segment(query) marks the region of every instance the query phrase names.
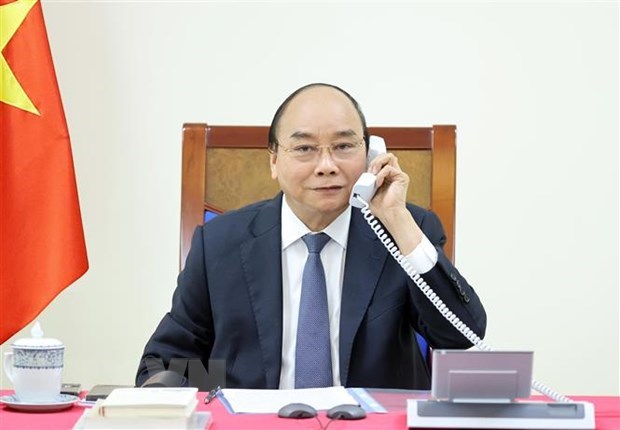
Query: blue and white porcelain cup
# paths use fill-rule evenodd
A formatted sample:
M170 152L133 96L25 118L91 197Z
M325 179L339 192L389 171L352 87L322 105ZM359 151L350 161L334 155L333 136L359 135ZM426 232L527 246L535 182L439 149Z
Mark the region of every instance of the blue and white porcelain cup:
M59 401L60 395L63 366L64 346L60 340L44 337L38 321L31 331L32 338L19 339L11 345L12 351L5 353L4 362L4 369L8 379L12 382L17 400L24 403L53 403Z

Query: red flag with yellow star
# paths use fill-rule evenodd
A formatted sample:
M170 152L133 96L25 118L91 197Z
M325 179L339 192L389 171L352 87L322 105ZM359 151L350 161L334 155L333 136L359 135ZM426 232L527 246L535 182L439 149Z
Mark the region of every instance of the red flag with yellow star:
M69 137L49 46L40 2L36 0L0 0L0 174L1 182L0 219L1 244L0 253L0 344L33 320L59 293L86 272L88 265Z

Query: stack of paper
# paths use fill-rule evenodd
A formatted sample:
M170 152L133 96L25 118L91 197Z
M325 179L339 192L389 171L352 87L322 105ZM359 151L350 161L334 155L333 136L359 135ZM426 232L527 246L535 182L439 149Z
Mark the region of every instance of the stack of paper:
M197 403L197 388L120 388L115 390L105 399L97 401L93 408L85 411L75 428L80 429L106 429L135 428L162 429L184 429L205 428L210 420L210 414L196 414ZM204 422L206 416L208 421Z
M346 404L356 405L359 403L343 386L334 386L334 387L282 390L222 389L223 401L233 413L277 413L280 408L285 405L291 403L304 403L313 407L318 410L327 410L337 405Z

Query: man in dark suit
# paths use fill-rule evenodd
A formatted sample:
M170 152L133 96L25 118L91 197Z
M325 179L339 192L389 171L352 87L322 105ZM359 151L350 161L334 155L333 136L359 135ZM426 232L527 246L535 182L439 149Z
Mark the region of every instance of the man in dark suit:
M348 205L353 184L365 170L377 175L377 192L370 203L371 212L378 218L409 262L447 306L481 338L486 330L486 314L478 296L443 253L444 233L439 219L433 213L405 202L409 179L392 153L381 154L366 166L368 136L365 120L357 102L342 89L326 84L312 84L295 91L280 105L271 125L269 147L272 178L279 181L282 192L277 197L220 216L196 230L184 270L180 273L171 311L166 314L145 348L135 383L140 386L150 374L169 365L176 358L199 359L206 368L210 360L219 359L225 362L226 386L249 388L299 388L298 372L304 357L299 350L301 327L308 323L300 317L305 305L301 297L307 255L304 236L321 232L327 234L327 243L320 252L327 302L325 309L329 329L326 335L327 360L316 360L314 372L328 371L328 385L397 388L428 388L427 375L419 375L420 356L417 351L414 330L422 334L433 348L468 348L472 344L445 320L386 250L357 209ZM160 361L162 367L154 370L149 363Z

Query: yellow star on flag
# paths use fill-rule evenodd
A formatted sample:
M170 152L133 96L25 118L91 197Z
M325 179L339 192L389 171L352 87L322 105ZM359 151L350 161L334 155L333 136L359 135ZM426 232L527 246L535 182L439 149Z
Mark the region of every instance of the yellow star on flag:
M0 101L32 113L39 115L39 111L34 105L18 81L13 72L10 68L2 52L8 43L38 0L19 0L14 2L0 6Z

